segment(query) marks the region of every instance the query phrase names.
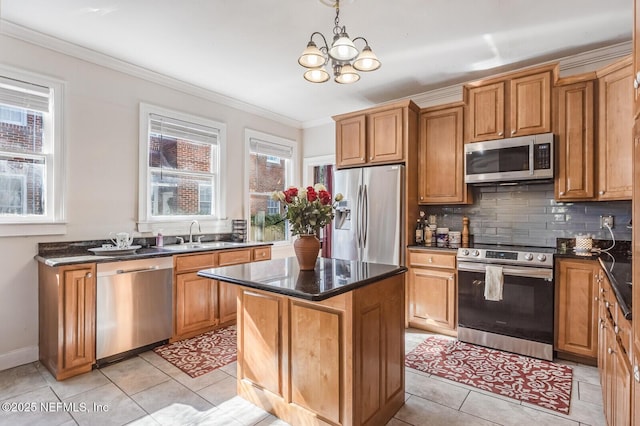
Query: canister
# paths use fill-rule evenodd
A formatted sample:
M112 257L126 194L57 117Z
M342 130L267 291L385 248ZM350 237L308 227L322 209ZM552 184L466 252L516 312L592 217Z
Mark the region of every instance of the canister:
M457 248L460 246L461 242L461 232L457 231L450 231L449 234L449 246L453 248Z
M445 247L448 245L449 239L449 228L437 228L436 231L436 243L438 247Z

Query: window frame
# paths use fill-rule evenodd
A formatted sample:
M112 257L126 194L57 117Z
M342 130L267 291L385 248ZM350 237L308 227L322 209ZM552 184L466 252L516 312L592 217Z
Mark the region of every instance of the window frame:
M226 225L226 157L226 124L221 122L200 116L154 105L140 102L139 113L139 183L138 216L137 227L139 232L151 232L156 233L162 230L164 234L185 233L185 223L197 219L203 232L220 232ZM217 207L218 216L194 215L183 215L160 219L151 217L152 208L150 195L152 190L151 185L151 169L149 165L149 116L154 114L215 128L218 132L217 176L212 185L212 189L216 195L211 200Z
M45 200L46 214L39 217L34 215L24 216L0 216L0 236L58 235L65 234L67 230L66 223L66 199L67 177L65 168L66 160L64 119L65 113L65 101L66 83L61 80L44 75L0 64L0 75L10 78L50 88L49 103L50 107L49 118L45 120L43 124L46 138L43 142L43 152L37 156L45 158L46 164L46 196Z
M252 139L257 139L264 142L287 146L292 149L291 161L290 162L291 166L289 171L287 171L287 181L284 186L285 189L290 186L300 186L293 183L298 180L299 169L298 144L295 140L288 139L252 129L245 128L245 181L244 186L246 195L244 200L245 210L245 218L247 222L247 239L249 240L252 234L251 229L251 195L249 189L250 175L251 149L250 145ZM292 242L292 237L287 227L285 240L272 241L268 242L277 245L290 245Z

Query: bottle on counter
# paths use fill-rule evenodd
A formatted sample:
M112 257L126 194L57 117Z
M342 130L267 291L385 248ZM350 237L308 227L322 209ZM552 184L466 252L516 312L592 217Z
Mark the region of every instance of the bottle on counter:
M416 245L423 245L424 243L424 222L420 220L422 219L417 219L417 221L415 231L415 241Z
M163 235L161 230L160 230L157 235L156 238L156 242L155 246L158 247L163 247Z

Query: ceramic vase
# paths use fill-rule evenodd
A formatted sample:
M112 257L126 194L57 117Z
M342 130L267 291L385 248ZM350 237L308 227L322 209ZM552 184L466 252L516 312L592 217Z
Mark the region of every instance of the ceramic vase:
M315 235L299 235L293 244L295 253L299 264L299 269L303 271L314 270L320 247L320 242Z

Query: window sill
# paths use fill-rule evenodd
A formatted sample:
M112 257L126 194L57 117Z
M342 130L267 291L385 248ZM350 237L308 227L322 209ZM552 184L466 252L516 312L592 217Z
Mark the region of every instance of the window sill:
M58 235L64 235L67 231L67 223L57 222L55 223L4 223L0 224L0 237L31 236Z

